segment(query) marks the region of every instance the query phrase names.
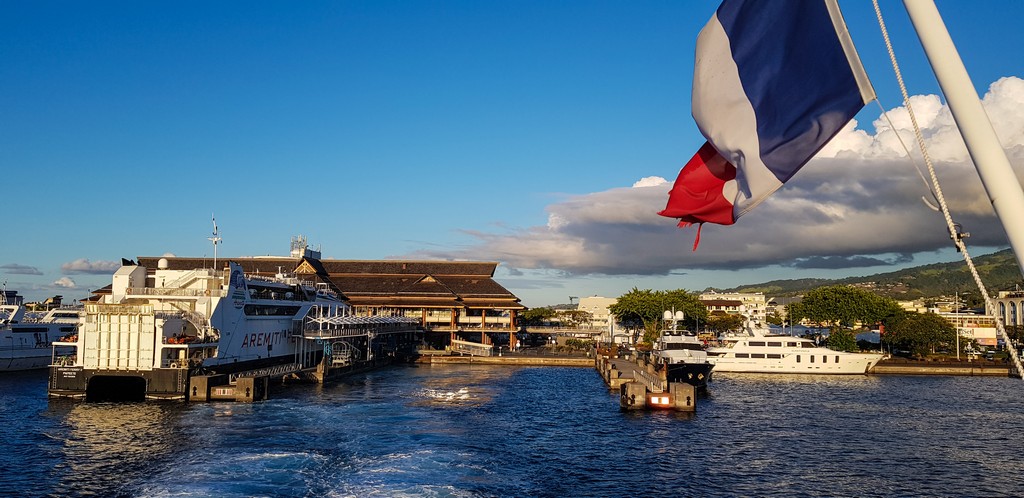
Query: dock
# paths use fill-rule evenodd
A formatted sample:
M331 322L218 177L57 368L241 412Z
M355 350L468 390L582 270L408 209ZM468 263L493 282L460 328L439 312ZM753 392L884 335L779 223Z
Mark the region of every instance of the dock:
M984 360L964 361L921 361L893 358L886 358L872 367L869 373L875 375L936 375L959 376L978 376L1001 377L1015 376L1011 370L1012 364Z
M620 409L625 410L671 410L694 413L696 409L696 390L693 385L686 383L667 382L663 373L658 371L645 357L627 353L620 355L615 349L599 348L595 350L594 365L610 389L620 394Z

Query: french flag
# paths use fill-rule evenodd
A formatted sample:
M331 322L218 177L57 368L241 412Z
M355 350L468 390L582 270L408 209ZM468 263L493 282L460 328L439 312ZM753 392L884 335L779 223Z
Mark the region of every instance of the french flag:
M876 97L851 41L836 0L724 0L697 38L691 113L707 141L680 171L661 216L679 218L681 227L703 222L730 225L782 186L835 135L867 103Z

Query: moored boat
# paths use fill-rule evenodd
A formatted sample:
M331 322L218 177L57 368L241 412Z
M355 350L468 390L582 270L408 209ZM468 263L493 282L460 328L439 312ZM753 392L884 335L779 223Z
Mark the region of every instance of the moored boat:
M706 389L712 373L713 364L708 361L708 357L703 342L698 339L696 334L690 331L677 329L676 324L683 316L676 317L671 311L665 311L665 320L673 323L671 327L663 329L652 353L658 364L664 366L666 379L669 383L676 382L684 382L692 385L699 390Z
M58 308L49 310L44 313L29 312L17 296L8 300L6 289L0 296L0 362L0 371L14 371L46 368L50 362L52 344L64 337L74 336L82 319L83 313L81 309L71 308Z
M708 361L708 356L702 343L697 339L696 335L686 331L663 331L653 352L665 369L667 382L684 382L690 384L699 389L706 389L711 376L714 365Z
M832 374L865 374L882 359L883 355L876 353L852 353L832 350L818 346L810 339L785 335L771 334L767 329L752 321L748 321L745 327L745 334L732 335L722 338L723 345L707 348L708 361L714 364L716 372Z
M205 399L213 384L196 385L193 379L212 382L211 377L279 377L313 372L321 381L328 370L373 365L403 345L412 344L416 338L415 321L404 318L355 316L350 306L329 280L319 279L316 273L300 275L260 270L272 262L266 258L236 258L211 265L203 259L161 257L153 269L128 261L114 273L111 286L85 304L86 318L76 338L54 343L49 386L50 396L98 399L190 398ZM298 248L293 240L291 265L319 266L319 252L307 249L303 238Z

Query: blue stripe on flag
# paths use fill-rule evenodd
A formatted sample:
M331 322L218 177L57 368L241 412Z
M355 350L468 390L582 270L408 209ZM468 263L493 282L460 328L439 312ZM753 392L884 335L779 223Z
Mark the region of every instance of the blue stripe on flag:
M717 11L717 16L727 35L744 90L753 107L756 116L761 158L765 164L781 182L785 182L862 108L864 103L845 54L838 40L825 3L821 0L783 1L725 0Z

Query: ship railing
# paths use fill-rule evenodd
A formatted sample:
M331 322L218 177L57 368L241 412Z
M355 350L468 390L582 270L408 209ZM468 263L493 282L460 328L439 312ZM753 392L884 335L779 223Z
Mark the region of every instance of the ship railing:
M229 383L235 383L239 377L282 377L291 373L297 372L301 370L302 366L296 363L289 363L246 371L229 374Z
M643 383L649 391L656 393L660 393L665 391L663 384L659 379L645 370L638 370L634 369L633 372L634 380Z
M366 328L348 328L344 329L304 329L301 336L305 339L333 339L366 336L372 333L377 333L377 331Z
M154 310L151 304L136 305L116 304L103 304L95 303L85 305L88 315L94 315L102 313L107 314L152 314Z
M188 309L177 303L173 302L169 302L169 304L180 312L184 318L195 326L197 330L201 330L205 327L209 325L209 321L206 316Z
M186 273L179 278L169 283L165 283L160 290L170 290L179 288L183 288L198 278L199 268Z
M197 297L224 297L228 294L226 290L218 289L175 288L167 288L133 287L128 289L127 293L134 295L172 296Z

